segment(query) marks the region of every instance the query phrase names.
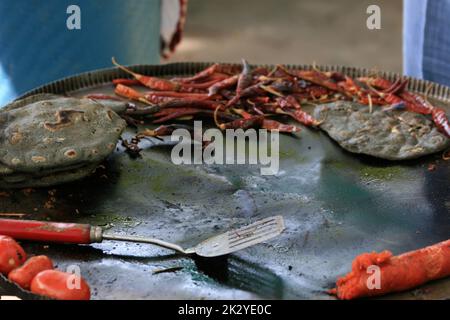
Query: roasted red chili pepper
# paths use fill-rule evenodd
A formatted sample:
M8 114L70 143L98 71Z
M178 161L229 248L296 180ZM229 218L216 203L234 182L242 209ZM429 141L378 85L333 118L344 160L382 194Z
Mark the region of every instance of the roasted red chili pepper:
M20 267L26 260L26 254L22 247L13 239L7 236L0 235L0 273L7 275L11 271L16 268Z
M245 59L242 59L242 64L243 66L241 74L239 76L236 90L236 94L240 96L242 93L242 91L251 85L253 80L251 72L251 69L248 63Z
M322 72L314 70L296 70L292 72L299 78L324 87L333 91L343 94L348 97L352 97L351 93L346 91L337 85L337 83Z
M221 130L232 129L241 129L245 130L251 128L257 128L262 126L263 124L264 117L262 116L251 116L253 117L247 119L245 118L235 120L230 122L218 124L218 126Z
M40 295L60 300L89 300L91 295L89 286L83 278L74 274L53 270L45 270L36 275L31 282L31 292Z
M143 75L136 73L121 65L117 63L113 57L112 59L113 64L125 72L131 75L142 84L147 87L151 89L165 91L175 91L179 89L180 85L176 83L169 80Z
M98 100L108 100L123 101L119 98L114 96L103 94L90 94L85 96L84 97L84 98Z
M242 59L242 63L243 67L241 72L238 78L235 98L229 101L227 105L227 107L228 107L236 103L243 95L244 90L248 88L252 83L253 82L253 78L251 73L251 69L248 63L245 59Z
M214 64L212 65L190 77L178 78L172 79L178 82L184 83L196 81L201 79L206 78L212 75L217 72L220 66L219 64Z
M191 132L193 131L193 128L189 126L180 124L173 124L169 125L162 125L155 129L147 129L139 133L138 136L145 137L158 137L171 135L175 130L179 129L183 129L187 130Z
M11 271L8 275L8 279L23 288L28 290L34 277L41 272L45 270L50 270L54 268L53 263L51 259L44 255L39 255L41 256L36 256L29 259L20 267Z
M165 122L169 120L176 119L182 117L194 115L198 114L204 116L214 118L215 112L211 110L194 108L165 108L160 111L154 114L153 116L159 119L152 120L154 124L156 124ZM222 119L226 121L231 121L235 120L235 118L222 112L216 112L217 117Z
M116 85L120 84L128 86L135 85L141 85L141 82L135 79L117 78L119 79L116 79L112 80L113 84Z
M210 80L206 82L198 83L186 83L182 84L181 89L181 90L198 89L207 89L219 82L220 82L224 79L223 78L221 79L216 79Z
M273 130L285 133L290 133L299 132L301 129L298 127L292 125L284 124L274 120L268 119L264 119L262 127L265 129L274 131Z
M212 96L219 93L220 91L224 89L229 88L237 84L239 77L238 75L235 75L216 83L210 87L209 86L208 92L208 96Z
M196 108L203 109L216 110L216 108L224 109L224 105L222 103L214 101L204 100L179 99L175 100L168 101L158 105L158 107L162 109L167 108Z
M138 91L124 85L120 84L118 84L115 89L115 93L120 96L133 100L142 102L150 105L153 104L140 93Z
M283 124L277 121L269 119L263 118L261 126L263 129L267 129L267 130L283 132L287 133L291 133L300 131L300 128L296 127L297 126ZM250 120L248 119L253 119L255 116L252 115L240 109L234 111L241 115L245 119Z
M240 99L244 98L257 96L266 94L266 91L261 88L261 85L264 85L268 82L264 82L262 83L258 83L251 86L247 88L242 91L240 96L235 96L227 103L226 107L229 107L237 103Z

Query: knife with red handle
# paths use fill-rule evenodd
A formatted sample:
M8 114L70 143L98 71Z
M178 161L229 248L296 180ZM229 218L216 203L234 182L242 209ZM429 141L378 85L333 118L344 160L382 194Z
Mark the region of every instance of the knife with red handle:
M124 241L146 243L157 245L166 248L177 251L184 254L191 254L190 250L184 250L181 246L157 239L123 235L105 234L101 227L84 224L55 222L28 220L4 219L0 219L0 235L9 236L17 240L25 240L52 243L81 244L85 244L98 243L107 240Z
M0 235L4 235L9 236L17 240L27 240L47 242L53 242L79 244L87 244L102 241L102 229L98 227L93 227L87 224L65 223L61 223L42 221L24 220L4 219L0 219Z

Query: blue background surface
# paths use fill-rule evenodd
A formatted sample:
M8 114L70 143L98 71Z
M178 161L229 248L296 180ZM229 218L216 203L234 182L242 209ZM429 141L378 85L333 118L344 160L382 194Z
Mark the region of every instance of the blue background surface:
M48 0L44 1L30 0L5 1L1 0L0 5L0 105L35 87L54 80L81 72L112 66L110 57L115 56L121 64L151 64L159 62L160 35L160 0L154 0ZM66 13L68 5L79 5L81 12L81 30L69 30L66 25L66 20L70 15Z
M404 74L429 80L450 86L450 0L404 0L404 29L403 38Z

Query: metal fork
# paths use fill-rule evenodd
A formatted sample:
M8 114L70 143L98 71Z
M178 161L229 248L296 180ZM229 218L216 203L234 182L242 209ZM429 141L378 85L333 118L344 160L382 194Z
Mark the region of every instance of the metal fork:
M178 245L158 239L142 237L122 235L118 235L105 233L101 227L86 224L64 223L60 223L41 221L26 220L0 219L0 234L10 236L18 240L24 240L80 244L86 244L102 242L104 240L123 241L143 243L151 244L173 250L186 255L195 254L205 257L214 257L228 254L255 245L273 238L281 234L285 228L283 217L278 215L264 219L238 229L232 230L210 238L188 249L185 249Z

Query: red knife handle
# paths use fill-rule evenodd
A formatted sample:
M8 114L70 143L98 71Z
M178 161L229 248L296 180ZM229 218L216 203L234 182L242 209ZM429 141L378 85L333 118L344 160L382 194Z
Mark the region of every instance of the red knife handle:
M92 227L88 224L60 223L41 221L26 220L0 219L0 235L4 235L9 236L17 240L27 240L45 242L69 243L76 244L87 244L98 241L98 227Z

